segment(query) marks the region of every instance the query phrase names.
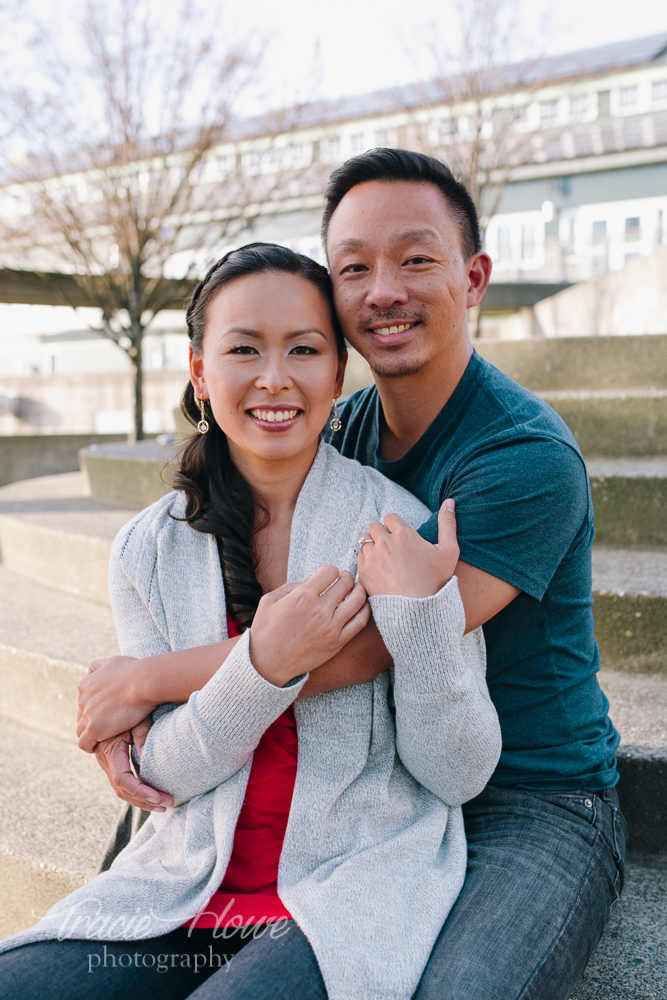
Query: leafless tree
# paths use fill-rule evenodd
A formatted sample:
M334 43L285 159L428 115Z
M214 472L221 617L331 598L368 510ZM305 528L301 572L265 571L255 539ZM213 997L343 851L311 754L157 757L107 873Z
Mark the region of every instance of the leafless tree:
M162 309L179 307L194 277L219 248L229 244L252 222L261 205L276 194L276 175L245 170L235 134L234 105L261 64L262 46L230 41L221 30L221 11L208 9L208 17L189 3L176 13L149 0L87 0L76 30L63 41L45 30L34 46L41 87L14 87L3 94L3 113L22 145L22 153L9 164L0 191L0 225L11 260L33 270L66 273L102 311L101 332L127 352L135 371L135 439L143 438L142 343L147 326ZM67 303L66 282L58 289L58 277L48 277Z
M519 30L515 15L516 5L510 0L455 0L455 31L447 33L434 21L423 34L437 75L430 88L450 108L450 117L440 121L439 154L456 175L465 181L477 207L483 233L497 209L506 183L515 167L531 158L535 131L526 118L531 94L544 83L544 60L537 45L533 45L531 56L521 58L518 49Z

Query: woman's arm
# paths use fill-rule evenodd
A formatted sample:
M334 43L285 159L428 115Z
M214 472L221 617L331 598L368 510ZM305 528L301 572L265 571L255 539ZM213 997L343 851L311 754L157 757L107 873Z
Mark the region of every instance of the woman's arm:
M184 704L160 716L149 732L140 759L141 780L172 795L177 804L217 786L244 766L268 726L292 703L307 678L307 673L328 659L366 625L370 612L363 587L348 574L328 565L302 583L281 588L261 599L251 630L245 633L213 677Z
M501 750L500 725L486 685L484 641L480 629L465 636L466 617L455 576L430 597L427 590L441 584L441 580L428 580L414 568L419 560L414 558L424 540L400 518L388 514L384 526L377 523L369 529L374 542L363 546L360 562L360 578L368 590L375 620L394 661L394 693L396 705L397 747L402 760L417 780L450 805L458 805L480 793L495 769ZM450 577L459 559L453 504L440 510L441 569Z

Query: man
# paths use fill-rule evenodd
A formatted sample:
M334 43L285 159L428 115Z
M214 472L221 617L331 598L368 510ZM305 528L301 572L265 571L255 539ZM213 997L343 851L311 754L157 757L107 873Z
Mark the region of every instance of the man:
M339 317L348 341L370 362L376 385L353 395L339 410L343 428L329 438L344 454L374 466L421 498L434 513L414 542L415 566L426 575L437 576L437 515L445 498L455 499L460 550L457 572L469 630L483 624L487 647L489 689L501 722L504 743L500 763L486 791L463 807L470 858L464 888L435 945L416 996L420 1000L551 1000L568 997L596 945L621 887L626 830L615 791L617 735L607 716L608 704L597 683L598 654L593 632L591 585L592 504L585 466L572 435L550 408L492 367L471 349L466 310L482 301L492 264L482 251L475 208L466 190L438 160L405 150L375 150L350 160L333 174L327 189L323 233ZM379 670L377 633L368 628L338 659L314 674L320 690L366 680ZM128 800L141 805L146 789L125 773L115 785Z

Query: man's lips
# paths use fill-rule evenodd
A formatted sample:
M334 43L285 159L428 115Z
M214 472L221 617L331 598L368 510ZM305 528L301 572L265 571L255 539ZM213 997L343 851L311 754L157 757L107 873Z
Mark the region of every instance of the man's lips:
M414 328L421 320L413 320L413 321L396 324L375 325L367 327L368 332L381 336L389 336L403 333Z

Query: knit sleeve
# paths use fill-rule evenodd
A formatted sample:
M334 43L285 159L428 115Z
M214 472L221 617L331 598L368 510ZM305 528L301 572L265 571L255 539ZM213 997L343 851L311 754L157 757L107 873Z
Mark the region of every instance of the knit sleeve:
M295 679L284 687L276 687L257 673L250 659L248 630L218 670L202 689L193 693L187 703L159 717L150 730L140 760L140 776L143 781L172 795L177 805L212 789L240 770L249 759L264 732L295 700L307 679L307 674Z
M394 662L394 690L398 752L405 766L419 782L451 806L459 805L480 793L493 773L501 752L501 735L498 717L489 695L485 677L485 649L481 628L464 636L465 615L455 576L435 596L420 599L378 594L370 599L374 618Z

